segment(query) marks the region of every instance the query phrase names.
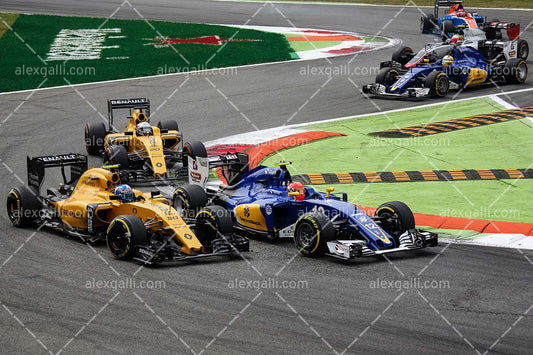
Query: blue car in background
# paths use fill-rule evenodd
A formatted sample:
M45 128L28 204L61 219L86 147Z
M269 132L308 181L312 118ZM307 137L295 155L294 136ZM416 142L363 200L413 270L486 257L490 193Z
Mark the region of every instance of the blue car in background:
M437 234L415 229L415 222L413 214L407 205L398 201L389 202L378 207L374 215L370 216L348 201L346 194L333 194L333 188L328 188L326 193L301 185L302 189L298 192L291 192L289 187L294 183L284 162L275 167L259 166L239 176L231 186L224 185L219 188L210 190L198 185L187 185L176 188L173 199L174 207L184 215L192 217L196 210L207 204L217 205L232 213L236 229L263 236L271 241L280 238L293 238L296 247L304 256L319 256L324 254L347 260L358 257L419 249L439 244Z
M527 80L528 68L526 61L520 58L505 59L501 56L489 60L482 52L468 45L442 44L429 44L415 55L410 47L402 47L393 54L393 60L381 63L379 72L373 84L364 85L362 89L364 94L391 96L419 97L426 96L441 98L446 97L450 89L460 89L495 82L501 82L513 84L522 84Z
M449 0L435 0L434 14L425 14L421 17L420 28L423 33L433 33L438 32L442 35L443 39L451 38L457 28L482 28L485 22L485 18L475 13L469 13L464 10L463 5L463 1ZM439 16L439 12L440 6L451 6L445 16Z

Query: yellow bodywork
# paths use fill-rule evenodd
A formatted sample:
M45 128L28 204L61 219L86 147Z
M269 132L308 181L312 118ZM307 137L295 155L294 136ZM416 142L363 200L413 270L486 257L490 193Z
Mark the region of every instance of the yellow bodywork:
M136 153L142 158L151 162L154 177L168 177L167 167L165 161L164 149L178 150L182 136L180 132L174 130L170 130L166 133L161 133L160 129L156 126L152 126L152 135L148 136L137 136L136 132L136 128L139 123L148 121L147 116L137 108L132 113L132 114L124 131L120 133L113 133L106 136L103 149L107 149L111 145L123 145L128 153Z
M488 74L485 70L477 68L471 68L469 72L466 83L467 86L475 85L483 83L486 79Z
M138 201L125 203L111 199L113 189L121 182L117 173L99 168L92 168L83 173L70 196L63 200L57 201L49 200L50 206L56 209L65 224L76 228L87 229L90 221L92 228L104 227L110 224L113 219L122 215L133 215L139 217L151 230L160 232L165 235L172 236L182 246L181 251L188 254L192 252L204 252L203 247L193 232L166 198L159 196L152 198L150 193L143 193L138 190L134 190ZM96 205L92 222L87 219L87 205Z
M235 215L239 223L244 226L255 230L264 231L268 230L265 218L262 212L259 204L244 204L238 205L235 209Z

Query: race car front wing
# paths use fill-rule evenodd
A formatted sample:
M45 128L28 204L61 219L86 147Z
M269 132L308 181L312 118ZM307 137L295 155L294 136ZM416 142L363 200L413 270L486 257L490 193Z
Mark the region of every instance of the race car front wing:
M438 235L435 233L413 229L412 229L402 234L399 238L400 243L398 247L390 249L373 250L368 247L366 241L362 240L337 240L327 242L328 252L327 250L326 255L346 260L353 259L359 257L363 257L379 255L390 253L405 251L420 249L428 247L433 247L438 245Z
M427 96L429 95L429 88L415 87L411 87L407 89L404 93L399 94L386 92L386 86L381 84L375 83L373 84L369 84L363 85L362 90L364 94L378 95L380 96L403 97L415 97L415 98Z

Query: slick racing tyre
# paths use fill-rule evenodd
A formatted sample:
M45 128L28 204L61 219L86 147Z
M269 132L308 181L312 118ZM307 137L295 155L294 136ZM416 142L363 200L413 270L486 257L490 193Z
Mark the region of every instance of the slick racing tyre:
M121 145L110 145L104 152L104 164L117 165L122 169L126 169L129 165L128 154L125 147Z
M396 82L400 76L398 70L394 68L390 68L386 67L387 68L382 68L379 72L376 77L376 83L381 84L388 88Z
M103 151L105 138L107 133L105 126L103 122L99 123L91 123L85 125L85 140L87 153L90 155L97 155Z
M220 206L209 206L200 210L196 216L196 235L200 242L206 247L210 247L213 240L229 234L233 232L233 221L231 216L231 212Z
M183 166L188 166L188 156L193 157L191 158L202 157L207 157L207 151L205 146L202 142L198 141L192 141L184 144L183 151Z
M17 227L22 227L34 225L36 220L39 220L40 216L40 212L42 208L42 204L34 190L26 186L21 186L16 188L11 189L8 194L6 204L8 216L12 224Z
M518 41L517 46L517 58L520 58L524 60L527 60L529 53L529 46L527 41L522 39Z
M401 47L395 51L392 55L391 60L395 62L399 63L403 66L402 67L406 64L414 57L414 53L412 48L408 47Z
M414 216L410 208L405 203L398 201L392 201L380 205L376 210L375 215L382 218L380 225L387 233L395 238L397 238L407 230L415 228L415 221Z
M434 15L435 14L424 14L421 18L420 28L422 33L427 34L432 32L436 27L437 20L436 19Z
M441 35L443 40L445 40L451 38L449 35L449 34L453 34L454 30L454 24L452 20L446 20L442 22L441 27Z
M449 78L447 74L443 72L433 71L426 77L425 87L429 88L429 95L436 98L441 98L445 97L448 93L450 88L450 82Z
M506 82L510 84L521 84L525 82L527 78L528 74L528 66L525 60L517 58L511 59L506 62L504 68L504 77Z
M162 129L179 131L178 124L179 123L175 120L166 120L164 121L159 121L157 125L158 128Z
M314 257L322 256L327 251L327 242L333 240L335 236L335 231L332 223L324 214L315 212L303 215L295 224L294 233L294 242L296 247L301 254L305 256Z
M140 218L132 215L125 215L114 218L107 230L106 239L108 248L113 256L118 259L123 260L131 259L134 255L134 247L137 245L142 245L147 243L147 233L144 225Z
M172 204L174 208L183 218L188 218L190 219L195 218L201 208L202 208L207 204L208 200L207 194L204 190L200 185L189 184L177 187L173 195Z

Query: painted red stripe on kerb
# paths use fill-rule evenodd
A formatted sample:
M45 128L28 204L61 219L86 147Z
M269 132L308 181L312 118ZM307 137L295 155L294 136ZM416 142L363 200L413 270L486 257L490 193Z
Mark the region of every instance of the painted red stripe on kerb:
M272 140L256 145L249 146L241 150L235 150L234 152L241 151L249 155L249 168L250 170L254 168L263 160L268 156L278 151L314 141L336 136L346 136L346 134L334 132L314 131L310 131L306 132L303 132ZM219 167L217 170L217 175L219 179L225 182L225 180L222 175ZM244 146L236 144L237 145L227 145L228 148L233 147ZM213 148L209 148L209 151Z

